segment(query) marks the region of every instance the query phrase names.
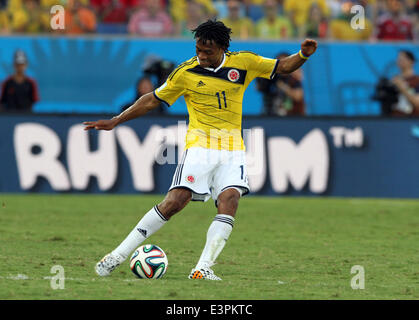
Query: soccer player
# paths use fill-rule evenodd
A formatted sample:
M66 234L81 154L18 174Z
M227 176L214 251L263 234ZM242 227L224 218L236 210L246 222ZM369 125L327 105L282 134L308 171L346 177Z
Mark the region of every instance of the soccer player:
M177 167L169 190L163 201L147 212L119 246L97 263L95 270L99 276L107 276L118 266L142 243L150 236L157 231L174 215L180 211L192 200L207 201L212 195L218 211L207 232L206 243L198 262L189 275L190 279L222 280L211 269L232 231L240 197L249 193L243 140L241 136L242 102L245 89L254 78L259 77L271 79L276 73L290 73L302 66L318 47L316 41L307 39L302 42L300 51L281 60L266 58L249 51L229 52L231 29L219 21L208 20L193 30L196 41L196 56L179 65L169 76L162 86L138 99L131 107L112 119L84 122L85 130L111 130L119 124L144 115L158 106L162 102L170 106L183 94L187 105L189 119L185 150L181 161Z

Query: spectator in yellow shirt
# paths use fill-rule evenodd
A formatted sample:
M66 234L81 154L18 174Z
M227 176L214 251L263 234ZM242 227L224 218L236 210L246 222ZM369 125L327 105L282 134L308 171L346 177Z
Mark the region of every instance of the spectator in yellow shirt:
M170 3L169 12L171 16L175 23L178 23L186 20L187 10L187 2L190 0L170 0ZM206 12L208 16L208 18L212 18L216 17L217 13L211 0L195 0L199 3L204 7Z
M286 15L290 18L294 26L297 30L298 36L303 36L304 32L304 26L308 21L309 13L311 8L313 4L317 4L321 11L324 16L328 18L330 11L326 0L284 0L284 11Z
M304 33L304 37L318 39L323 39L328 37L328 21L323 15L320 9L317 4L313 4L310 10L309 14L309 18L307 22L303 27Z
M176 29L175 34L181 37L190 38L195 37L191 30L195 29L196 27L207 19L206 10L202 4L194 0L188 0L187 3L185 20L176 23L175 27Z
M10 32L10 23L8 14L5 8L0 8L0 34L6 34Z
M354 27L351 23L352 19L354 18L354 14L351 13L351 7L357 3L350 1L346 1L342 6L342 14L338 17L330 22L330 34L331 38L335 40L350 41L357 41L368 40L372 36L373 32L372 25L369 19L368 20L365 16L364 21L365 23L363 27L360 25L360 29Z
M276 0L265 0L264 5L265 13L265 17L261 19L257 22L256 29L257 37L263 39L285 39L290 38L294 36L294 30L292 25L290 21L287 17L278 15L278 5Z
M236 0L228 0L227 2L228 12L228 16L221 20L226 26L232 29L232 33L231 37L233 38L246 39L254 36L254 24L249 18L240 16L241 5L240 1Z
M18 1L13 4L17 8L11 11L11 24L13 32L32 33L40 33L48 31L50 18L49 13L41 9L39 2L39 0L24 0L19 7Z
M21 9L22 9L22 0L8 0L7 5L7 12L8 10L9 14L12 14L14 10L15 11Z

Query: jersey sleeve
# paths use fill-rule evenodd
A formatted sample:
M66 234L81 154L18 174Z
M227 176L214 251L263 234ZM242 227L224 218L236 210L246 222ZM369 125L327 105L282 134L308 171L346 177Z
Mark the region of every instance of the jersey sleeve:
M250 52L242 54L246 61L247 69L252 75L252 79L258 77L268 79L273 79L276 73L275 73L279 60L265 57Z
M180 67L176 68L168 77L166 81L158 88L154 90L154 95L156 98L170 107L181 95L183 95L185 90L181 75Z

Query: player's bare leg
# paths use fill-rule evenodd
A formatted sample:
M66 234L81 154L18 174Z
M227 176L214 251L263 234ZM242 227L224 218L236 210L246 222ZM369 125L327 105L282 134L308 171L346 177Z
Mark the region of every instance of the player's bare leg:
M192 197L192 194L190 190L185 188L176 188L169 191L164 199L158 206L159 210L165 217L168 220L175 214L179 212L188 204Z
M241 196L238 190L234 188L229 188L220 194L218 198L217 203L218 214L223 214L228 215L234 218L238 207L240 196Z
M182 210L189 202L191 200L192 194L190 190L183 188L181 188L170 190L162 202L154 207L149 211L143 217L125 239L121 243L118 247L96 264L95 270L98 275L103 276L107 276L126 259L127 259L134 250L151 235L157 231L175 214Z
M223 249L231 233L234 223L234 219L238 206L239 201L241 194L236 188L230 188L219 194L217 201L218 213L214 219L208 230L206 243L200 258L195 268L191 272L189 276L190 279L198 279L221 280L211 269L211 267Z

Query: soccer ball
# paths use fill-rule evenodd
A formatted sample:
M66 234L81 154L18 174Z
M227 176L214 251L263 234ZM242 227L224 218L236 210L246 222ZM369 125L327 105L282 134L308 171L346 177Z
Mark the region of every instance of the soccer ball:
M130 267L133 273L138 277L142 279L157 279L162 277L166 273L168 265L168 260L166 255L164 251L159 247L151 244L147 244L139 247L135 251L132 256L130 260Z

